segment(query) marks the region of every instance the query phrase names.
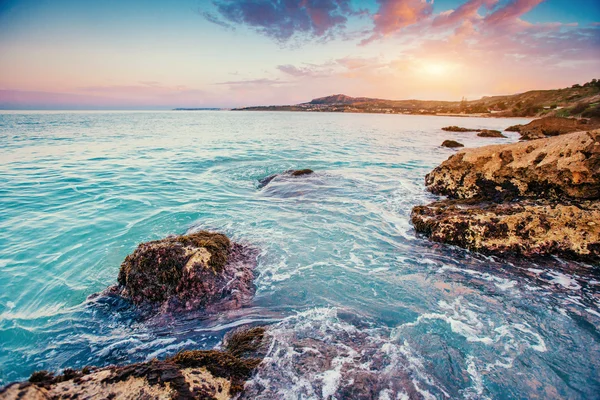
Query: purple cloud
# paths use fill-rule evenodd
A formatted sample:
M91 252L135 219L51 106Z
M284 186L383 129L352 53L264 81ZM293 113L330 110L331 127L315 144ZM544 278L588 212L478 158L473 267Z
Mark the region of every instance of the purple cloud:
M245 25L255 28L258 32L282 42L288 40L296 35L305 36L311 38L332 38L336 31L344 28L349 16L357 14L350 5L350 0L218 0L213 2L220 17L229 23ZM216 23L220 21L210 14L205 13L204 17L210 16L209 21Z

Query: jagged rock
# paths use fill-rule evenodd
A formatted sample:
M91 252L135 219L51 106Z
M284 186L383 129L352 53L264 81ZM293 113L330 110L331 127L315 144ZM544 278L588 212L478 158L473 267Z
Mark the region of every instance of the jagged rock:
M452 199L413 208L411 219L416 231L425 235L434 241L452 244L489 254L532 256L555 255L592 262L600 262L600 176L600 130L588 132L579 132L533 141L463 150L451 157L426 176L427 188L434 193L445 195Z
M310 169L302 169L298 170L289 170L284 172L280 174L274 174L266 177L260 180L259 181L259 188L265 187L267 185L274 179L281 176L296 177L307 175L314 173L314 171Z
M452 132L479 132L482 130L476 129L471 129L462 127L454 126L447 126L449 127L445 127L441 128L442 130Z
M493 130L483 129L476 135L480 137L493 138L505 138L507 137L500 132L501 131Z
M592 262L600 262L600 201L589 201L561 203L547 200L525 200L518 202L497 203L468 200L444 200L424 206L418 206L413 209L411 219L416 231L423 234L433 241L451 244L487 254L528 256L557 255L569 258Z
M33 399L73 399L77 398L96 399L228 399L242 391L244 383L261 362L268 344L263 326L249 329L239 329L229 334L224 343L224 350L201 350L183 351L172 357L162 361L156 360L123 366L111 366L102 368L86 367L81 370L65 370L62 375L56 376L46 371L34 372L28 382L11 384L0 390L0 400Z
M446 140L440 145L443 147L453 148L457 148L464 147L464 145L456 141L452 140Z
M121 266L118 278L118 284L108 289L108 294L115 294L130 300L138 306L160 307L164 311L178 311L205 310L211 312L242 307L251 299L255 289L253 283L253 271L256 261L256 251L246 246L231 242L224 234L203 231L192 234L172 237L140 244L132 254L126 257Z
M557 198L563 196L581 199L600 199L600 130L589 132L579 132L531 142L523 142L504 145L495 145L463 150L452 156L426 176L426 184L429 190L436 194L446 195L452 198L471 198L480 197L500 201L521 197Z
M521 134L521 140L531 140L555 136L578 131L595 129L600 128L600 124L595 123L591 123L586 119L567 118L557 117L546 117L537 119L525 125L519 125L518 130Z

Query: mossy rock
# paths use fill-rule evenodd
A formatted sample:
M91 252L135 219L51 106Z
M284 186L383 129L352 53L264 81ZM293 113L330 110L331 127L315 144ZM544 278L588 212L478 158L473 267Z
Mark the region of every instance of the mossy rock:
M128 297L135 303L151 302L158 303L166 301L173 296L181 293L185 288L185 282L199 275L202 270L217 275L222 271L227 262L231 247L231 241L223 234L205 231L194 233L140 244L132 254L127 256L120 268L118 282Z

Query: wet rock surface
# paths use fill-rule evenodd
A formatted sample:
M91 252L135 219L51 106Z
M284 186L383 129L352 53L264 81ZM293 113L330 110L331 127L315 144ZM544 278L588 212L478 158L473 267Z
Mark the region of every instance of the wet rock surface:
M416 230L428 236L430 240L455 245L487 254L502 254L531 257L547 255L555 255L588 262L600 262L600 202L590 201L563 203L541 200L525 200L517 202L496 203L490 202L486 203L470 200L446 200L423 206L414 207L411 218Z
M600 130L574 133L533 141L463 150L451 157L426 176L426 185L433 193L447 196L451 199L415 207L412 212L411 220L416 230L434 241L456 245L488 254L531 256L557 255L567 258L592 262L600 262L600 148Z
M277 178L282 177L297 177L309 175L314 173L314 171L310 169L300 169L298 170L289 170L279 174L275 174L271 175L259 180L259 188L262 188L268 185L272 181Z
M445 140L441 145L442 147L453 148L460 148L465 146L459 142L452 140Z
M257 252L250 247L231 242L224 234L201 231L192 234L172 237L140 244L132 254L126 257L120 268L117 285L107 289L106 294L117 295L129 300L143 309L157 309L164 312L178 312L196 310L211 312L240 308L251 300L255 289L253 283Z
M244 383L260 363L268 345L265 328L260 327L236 329L227 335L223 344L223 350L201 350L183 351L172 357L161 361L157 360L123 366L111 366L102 368L86 367L81 370L65 370L61 376L45 371L33 373L28 382L11 384L0 390L0 400L25 399L170 399L228 399L242 391Z

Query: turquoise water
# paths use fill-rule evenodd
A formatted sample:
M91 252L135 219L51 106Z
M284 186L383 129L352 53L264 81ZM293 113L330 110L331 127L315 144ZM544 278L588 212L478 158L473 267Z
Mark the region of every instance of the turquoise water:
M514 120L390 115L222 112L29 112L0 114L0 385L25 378L35 370L110 364L164 357L184 348L210 348L216 346L227 330L244 323L272 323L273 347L248 389L253 398L348 398L359 376L371 376L372 398L385 399L406 396L429 398L600 398L600 278L590 278L592 267L558 260L511 263L436 244L416 236L409 222L411 207L437 199L424 189L424 175L454 152L438 146L445 139L454 138L469 146L517 141L515 133L507 139L482 139L471 133L446 133L438 128L449 125L501 129L522 121ZM260 249L253 306L206 319L172 320L152 326L136 319L127 305L85 300L115 282L120 263L138 243L201 228L218 230ZM258 179L292 168L311 168L318 172L314 176L277 181L258 190ZM298 368L298 354L319 350L321 362ZM575 276L549 267L577 268ZM311 338L312 350L301 345ZM313 346L326 346L326 353Z

